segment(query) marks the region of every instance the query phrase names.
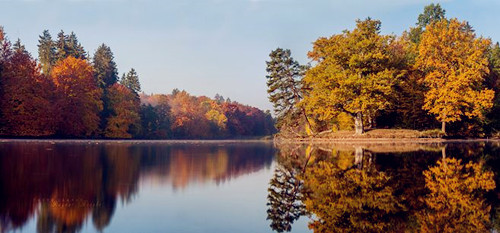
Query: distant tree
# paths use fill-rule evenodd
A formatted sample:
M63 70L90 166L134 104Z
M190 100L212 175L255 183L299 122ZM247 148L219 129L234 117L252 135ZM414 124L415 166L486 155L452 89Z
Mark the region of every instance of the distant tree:
M223 96L218 94L219 93L217 93L214 98L215 101L219 104L223 103L224 101L225 103L225 100Z
M57 61L65 59L68 55L67 54L67 46L66 44L67 40L63 30L62 30L57 34L56 49L56 55Z
M476 38L475 34L470 30L468 24L464 22L460 22L456 19L442 20L428 25L422 36L419 48L419 54L416 61L416 66L425 73L424 82L428 89L425 98L425 104L423 108L436 116L436 119L442 123L442 131L446 133L446 123L451 122L460 121L464 115L469 118L476 117L483 118L486 111L492 107L493 103L494 91L482 87L485 75L489 74L487 52L490 45L490 41L482 38Z
M380 35L380 21L368 18L362 21L358 19L356 28L351 31L345 31L341 34L335 35L329 38L319 38L313 45L313 49L308 55L317 65L310 69L304 78L305 87L307 91L304 99L301 103L308 112L317 116L319 120L329 122L342 112L349 114L355 119L355 134L362 134L364 130L364 122L366 117L371 117L377 112L388 108L395 91L394 87L401 75L401 71L394 56L398 55L393 51L394 41L394 36Z
M80 137L96 135L99 127L99 113L103 108L101 99L102 91L97 85L94 80L93 69L87 61L69 56L69 57L56 63L52 70L52 78L56 87L58 97L57 106L60 112L59 133L65 136Z
M109 107L111 113L107 120L107 125L105 131L105 136L109 138L130 138L134 135L136 135L140 126L140 121L139 108L140 102L135 93L123 85L115 83L107 91L108 95Z
M55 63L57 58L56 55L56 51L55 42L53 41L51 36L48 30L44 30L42 35L39 36L38 53L39 61L41 65L43 73L46 74L50 74L50 71L52 67Z
M160 139L165 139L171 137L170 123L170 107L166 101L159 101L158 105L154 106L154 107L150 104L144 104L140 106L141 132L140 136L143 138Z
M102 99L103 105L103 109L100 115L100 128L106 131L109 126L107 121L111 118L112 112L112 107L111 98L115 98L109 96L108 90L118 81L118 73L116 65L113 54L110 48L106 44L101 44L96 51L93 56L92 63L94 70L94 79L98 86L103 92ZM107 132L104 132L105 135L109 135L111 133Z
M84 48L83 47L79 42L75 33L74 32L70 32L72 33L68 36L67 37L67 43L66 43L68 51L67 52L68 55L76 58L83 59L87 59L87 55Z
M56 56L58 61L66 58L69 56L80 59L87 59L87 55L83 47L78 41L77 37L76 36L73 32L69 35L65 35L63 30L61 30L58 34L57 36L58 40L56 42Z
M27 53L25 46L22 44L20 39L18 38L14 44L13 45L13 50L14 52Z
M2 92L0 92L0 112L2 117L0 121L0 133L12 136L45 136L54 134L54 119L52 115L51 93L53 90L50 82L42 76L36 62L18 40L15 44L11 56L6 60L2 62L2 69L0 72L1 80L0 85Z
M301 80L308 67L301 65L291 57L291 51L288 49L277 48L270 53L270 61L266 62L267 66L266 71L268 72L267 79L268 92L270 101L273 105L277 120L277 128L281 128L285 126L290 126L295 127L299 124L301 118L303 118L311 131L311 126L303 108L296 106L302 98L302 85Z
M113 54L110 48L106 44L101 44L96 51L93 57L93 65L95 73L94 74L96 82L100 88L104 88L109 87L116 83L118 80L118 73L116 65Z
M172 97L173 96L177 95L180 91L178 88L174 88L171 93Z
M128 88L132 91L137 94L138 93L141 91L141 86L139 81L139 77L137 73L133 67L126 75L124 73L120 82L120 83Z

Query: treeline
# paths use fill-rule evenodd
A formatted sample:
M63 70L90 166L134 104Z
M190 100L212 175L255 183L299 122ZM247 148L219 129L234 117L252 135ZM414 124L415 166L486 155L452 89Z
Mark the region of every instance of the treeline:
M498 136L500 127L500 108L499 87L500 65L500 47L498 43L493 44L490 39L476 36L472 27L468 22L446 18L444 9L438 4L425 6L424 12L419 15L416 25L398 36L380 34L381 22L370 18L357 21L356 28L328 37L321 37L313 43L313 49L308 53L311 63L307 65L301 65L291 57L290 50L279 48L270 53L270 59L267 63L267 79L269 98L274 105L278 128L281 134L291 136L312 136L334 130L355 130L355 134L363 134L366 129L383 128L401 128L423 130L439 128L449 136Z
M161 94L151 95L141 94L141 123L143 131L143 137L148 138L215 138L244 137L270 135L276 132L274 125L274 120L269 111L264 112L257 108L241 104L221 96L217 94L214 99L203 96L197 97L191 95L185 91L181 91L174 89L170 95Z
M274 123L270 113L234 102L224 100L190 96L187 92L175 90L171 95L156 95L152 96L142 95L144 104L141 104L141 87L137 72L133 69L119 77L117 68L111 48L104 44L99 46L91 58L73 33L65 34L62 30L54 40L46 29L39 38L38 51L38 60L34 59L18 39L13 45L6 37L2 27L0 28L0 136L7 137L107 138L136 138L159 139L188 138L225 138L259 136L274 134Z

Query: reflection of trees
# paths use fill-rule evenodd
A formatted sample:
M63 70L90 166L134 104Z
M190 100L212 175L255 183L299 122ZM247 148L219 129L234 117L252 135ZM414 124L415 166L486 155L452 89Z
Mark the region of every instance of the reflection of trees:
M305 184L310 192L307 196L305 200L306 209L314 215L315 219L310 223L310 227L316 232L385 232L390 230L394 230L398 212L401 211L401 206L390 184L391 178L383 172L376 171L372 166L357 168L352 167L345 170L340 168L337 164L330 160L320 161L306 170L305 179ZM371 159L363 158L369 163Z
M411 147L372 144L367 146L343 144L332 146L317 144L310 156L304 156L305 150L301 149L302 156L298 156L288 150L288 158L283 152L279 159L278 169L285 168L286 172L295 171L294 175L300 179L302 199L308 213L312 216L310 227L316 232L483 232L488 231L493 224L500 224L496 222L491 223L490 218L491 205L499 209L498 193L486 192L495 188L494 173L485 170L484 162L473 162L486 160L487 166L495 170L500 162L498 156L499 146L486 143L465 144L461 143L421 145L416 144ZM465 162L447 157L446 154L460 154ZM498 218L500 211L492 211L493 217ZM280 169L275 177L285 176ZM301 168L305 173L299 176ZM304 162L305 157L309 158L308 162ZM302 165L307 164L307 169Z
M182 145L111 143L112 144L62 143L58 144L40 143L27 144L3 143L0 147L0 232L20 228L31 218L36 215L38 232L76 232L81 231L86 222L91 220L96 230L103 231L109 225L115 211L118 200L130 202L138 191L139 180L168 180L173 187L183 187L194 181L215 181L216 183L261 169L271 164L273 150L269 145L261 144L255 145L221 146L213 144L200 146Z
M492 172L483 170L482 164L470 162L466 164L462 164L460 159L448 158L443 158L437 165L424 172L426 187L431 192L424 197L426 208L416 215L422 232L488 232L490 221L489 216L490 206L486 204L484 196L484 191L495 189L495 184Z
M299 152L299 148L295 148L290 151L282 147L281 153L278 158L279 163L274 171L274 175L270 182L268 190L268 202L267 219L272 221L270 225L272 229L278 232L291 231L293 222L305 213L305 209L302 203L303 193L302 195L303 182L299 177L303 172L310 158L311 152L311 147L307 147L305 153L305 157Z

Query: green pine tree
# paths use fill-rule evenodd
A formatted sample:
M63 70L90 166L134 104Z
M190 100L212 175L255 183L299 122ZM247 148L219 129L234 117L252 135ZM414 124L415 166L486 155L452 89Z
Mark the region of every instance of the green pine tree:
M137 94L141 91L141 88L138 75L135 70L133 67L126 75L124 73L120 82L120 83L128 88Z
M419 13L417 24L416 22L416 27L412 28L410 28L410 32L409 34L411 41L415 43L419 43L421 35L425 29L426 26L434 22L439 21L443 19L446 19L445 15L446 11L442 8L441 8L440 4L431 4L424 7L424 12L420 14Z
M38 53L39 61L41 64L43 73L46 74L50 73L51 68L55 64L56 60L56 51L55 42L53 41L51 36L48 30L44 30L41 36L39 36Z
M266 62L267 66L266 71L268 72L267 79L268 92L270 102L273 103L274 108L274 112L277 118L276 126L279 129L286 125L287 126L296 126L302 116L306 117L306 122L309 123L303 109L296 106L302 98L301 87L301 80L308 67L301 65L291 57L291 51L287 49L278 48L270 53L270 61Z
M57 37L58 39L56 42L56 55L57 61L65 59L68 55L67 54L67 49L66 42L67 40L63 30L62 30L58 33Z
M117 69L113 54L110 48L107 45L103 44L98 47L95 53L93 59L93 64L95 72L95 79L99 87L103 88L108 87L112 85L118 81L118 73Z

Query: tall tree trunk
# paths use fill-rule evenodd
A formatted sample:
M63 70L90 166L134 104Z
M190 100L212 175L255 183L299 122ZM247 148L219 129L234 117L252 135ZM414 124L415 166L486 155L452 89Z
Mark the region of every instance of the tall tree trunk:
M356 135L360 135L364 133L364 128L363 123L362 114L361 112L357 112L355 116L355 133Z
M442 126L441 131L444 133L446 133L446 122L442 121Z

